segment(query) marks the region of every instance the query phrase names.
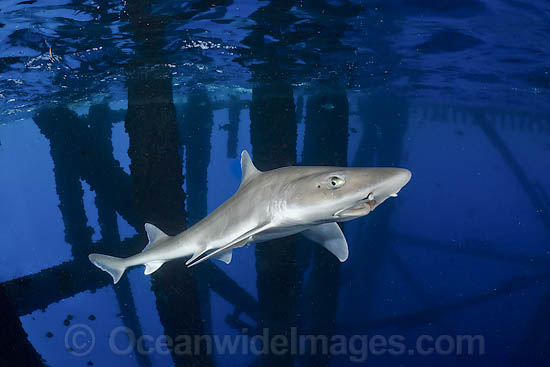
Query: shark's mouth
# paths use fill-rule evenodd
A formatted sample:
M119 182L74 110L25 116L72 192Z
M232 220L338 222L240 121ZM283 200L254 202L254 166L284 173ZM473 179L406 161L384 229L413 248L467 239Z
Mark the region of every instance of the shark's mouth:
M369 193L367 196L357 202L353 206L339 210L332 216L342 219L351 219L366 215L375 209L378 205L382 203L385 199L381 201L376 201L373 194ZM388 196L389 197L397 197L397 192Z
M372 194L371 194L357 202L354 206L337 211L333 216L340 218L354 218L366 215L370 213L377 206L377 202L373 198Z

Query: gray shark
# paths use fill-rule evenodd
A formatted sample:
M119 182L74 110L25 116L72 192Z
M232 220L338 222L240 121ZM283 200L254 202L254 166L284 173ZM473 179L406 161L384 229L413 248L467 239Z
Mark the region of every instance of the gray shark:
M145 274L151 274L160 268L165 262L179 258L190 257L186 263L189 268L213 257L228 264L232 258L232 250L254 242L261 242L300 233L323 246L343 263L348 257L348 248L346 240L337 222L347 221L367 215L387 199L395 196L411 179L411 171L400 168L354 168L319 166L312 167L298 166L287 167L261 172L253 164L248 153L244 150L241 155L242 180L237 192L210 214L197 223L178 235L169 236L152 224L144 224L149 242L142 252L126 258L120 258L99 254L90 254L89 258L92 263L112 276L116 284L127 268L145 264Z

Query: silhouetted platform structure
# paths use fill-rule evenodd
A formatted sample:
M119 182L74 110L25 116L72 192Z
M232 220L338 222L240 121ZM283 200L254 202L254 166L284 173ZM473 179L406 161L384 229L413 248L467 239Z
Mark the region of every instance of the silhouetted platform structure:
M550 134L550 114L546 111L541 111L503 106L499 108L493 107L459 104L438 104L428 103L421 101L412 101L410 111L411 116L417 116L421 121L429 122L473 125L477 123L472 116L483 116L487 124L496 129L501 129L522 132L545 134Z
M35 118L41 130L50 141L55 167L56 182L61 203L60 207L66 226L66 240L72 245L74 260L41 271L37 273L1 283L2 294L10 301L12 319L39 310L43 310L51 304L86 291L93 291L112 284L110 279L91 265L85 256L91 251L125 255L137 252L143 247L143 238L138 235L120 242L113 214L118 213L140 233L141 222L135 217L132 200L131 178L113 157L110 136L112 124L121 120L127 112L122 110L112 111L105 105L96 105L91 108L89 116L79 117L70 110L59 108L41 112ZM467 106L457 114L438 106L435 110L440 112L424 112L427 121L447 121L440 116L462 116L451 122L458 123L479 124L528 192L531 186L526 181L525 175L505 144L500 140L495 129L517 129L524 130L527 123L508 124L486 122L496 118L480 108ZM211 289L235 306L236 314L227 320L234 320L241 311L258 321L260 312L257 301L240 287L213 263L207 262L203 267L197 267L196 275L207 283ZM86 230L87 220L82 201L83 193L80 180L87 182L96 195L102 238L98 243L92 243L90 230ZM476 250L466 248L458 251L472 255L524 264L547 266L549 262L543 259L522 258L515 255ZM482 301L487 298L499 296L500 292L490 292L485 295L462 301L454 305L440 305L430 309L432 316L436 317L438 307L442 312ZM405 323L406 315L392 319L374 321L368 324L372 327L388 323ZM219 101L210 108L235 109L236 100L232 98L225 102ZM410 245L431 246L429 241L405 237L400 238ZM125 321L135 320L129 327L140 330L137 318L127 306ZM531 278L526 276L507 289L513 291L530 284ZM539 197L537 192L528 193L534 205L545 206L544 199ZM116 292L123 293L119 303L125 303L130 295L128 285ZM314 117L315 108L308 107L306 122ZM19 345L27 345L25 332L16 333L22 337ZM534 124L535 129L527 128L526 132L538 132L542 125ZM238 101L239 108L245 108L252 102ZM418 319L418 314L410 314L410 320ZM307 139L313 138L313 133L307 130ZM435 250L448 251L443 248L433 245ZM546 215L541 213L541 219L547 223ZM340 102L334 99L331 103L337 106ZM303 152L307 158L310 147ZM146 360L139 365L149 365ZM460 110L455 106L450 111ZM58 123L61 118L66 123ZM320 135L317 139L325 139Z

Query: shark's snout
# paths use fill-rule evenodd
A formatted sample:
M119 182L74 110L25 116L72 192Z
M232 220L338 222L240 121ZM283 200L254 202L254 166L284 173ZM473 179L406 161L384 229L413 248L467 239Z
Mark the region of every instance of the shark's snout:
M365 181L370 182L374 181L373 185L366 185L367 191L363 192L361 198L350 206L336 212L334 216L341 218L346 218L346 220L366 215L372 211L383 202L390 197L395 197L400 190L410 181L412 175L409 170L400 168L375 168L366 170Z
M412 176L412 172L407 169L399 168L395 168L396 172L395 171L394 185L398 187L398 191L407 184L410 180Z
M399 191L410 181L412 174L408 169L398 168L386 168L385 176L376 186L373 191L373 202L371 206L371 210L372 210L383 202L390 197L396 197Z

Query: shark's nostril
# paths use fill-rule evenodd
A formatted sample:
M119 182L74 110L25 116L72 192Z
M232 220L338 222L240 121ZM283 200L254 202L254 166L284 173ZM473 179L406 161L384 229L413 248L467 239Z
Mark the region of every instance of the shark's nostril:
M374 200L374 196L372 192L368 194L365 198L361 199L361 201L372 201Z

